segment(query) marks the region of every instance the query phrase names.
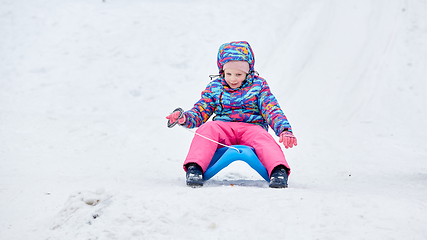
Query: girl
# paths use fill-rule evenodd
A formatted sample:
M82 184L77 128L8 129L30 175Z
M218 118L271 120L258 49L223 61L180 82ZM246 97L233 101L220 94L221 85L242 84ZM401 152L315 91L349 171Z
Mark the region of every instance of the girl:
M280 147L268 132L269 125L279 137L279 142L284 144L285 148L291 148L297 145L297 140L293 134L292 129L286 117L283 113L275 97L271 92L267 82L254 71L254 54L248 42L244 41L221 44L217 58L217 63L219 70L219 77L210 82L202 93L201 98L192 109L181 114L178 110L166 117L170 123L177 123L187 128L199 127L196 132L201 135L226 145L233 145L238 144L253 147L262 164L266 167L270 177L270 187L277 188L286 188L290 168ZM206 170L216 150L222 146L197 135L194 135L188 154L184 163L184 168L186 172L186 183L190 186L203 186L203 174ZM207 121L213 113L214 115L213 121Z

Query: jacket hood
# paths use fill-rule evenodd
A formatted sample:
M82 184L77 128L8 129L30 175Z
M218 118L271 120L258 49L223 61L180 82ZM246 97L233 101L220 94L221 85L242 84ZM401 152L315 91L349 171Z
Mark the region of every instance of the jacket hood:
M255 61L253 52L251 47L248 42L244 41L235 41L237 42L233 42L222 44L219 49L217 59L217 63L220 75L222 71L224 64L230 61L246 61L249 63L250 67L249 73L255 72L254 71L254 65Z

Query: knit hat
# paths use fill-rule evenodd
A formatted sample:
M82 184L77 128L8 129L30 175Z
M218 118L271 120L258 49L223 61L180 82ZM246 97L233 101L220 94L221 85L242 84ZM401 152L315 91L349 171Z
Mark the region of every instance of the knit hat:
M225 63L223 67L223 70L230 69L235 69L240 70L248 74L250 69L249 63L245 61L230 61L226 63Z

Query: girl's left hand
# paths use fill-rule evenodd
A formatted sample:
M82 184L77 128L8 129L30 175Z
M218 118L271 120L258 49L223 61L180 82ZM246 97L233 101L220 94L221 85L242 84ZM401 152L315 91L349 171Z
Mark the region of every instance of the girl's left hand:
M294 136L292 132L288 131L285 131L280 134L279 142L282 143L282 141L286 149L291 148L294 146L297 146L297 140L295 136Z

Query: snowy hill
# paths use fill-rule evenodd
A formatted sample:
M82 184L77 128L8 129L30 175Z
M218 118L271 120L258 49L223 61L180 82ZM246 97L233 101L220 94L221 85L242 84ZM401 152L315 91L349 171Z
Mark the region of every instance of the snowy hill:
M419 0L363 1L243 1L152 1L78 0L72 1L24 0L0 0L0 239L329 239L427 239L427 147L425 143L427 110L427 2ZM187 188L182 164L193 135L178 127L167 129L165 116L176 107L191 108L208 82L208 75L217 73L216 54L221 43L246 39L255 52L255 68L268 82L294 129L299 145L284 152L292 169L288 189L271 189L256 172L241 162L233 163L199 189Z

